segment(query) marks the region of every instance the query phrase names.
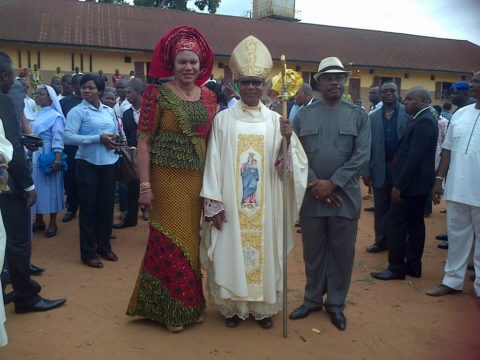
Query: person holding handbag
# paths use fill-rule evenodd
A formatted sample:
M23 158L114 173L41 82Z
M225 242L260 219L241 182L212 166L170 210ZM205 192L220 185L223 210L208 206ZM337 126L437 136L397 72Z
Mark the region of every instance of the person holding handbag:
M57 222L56 224L57 213L65 208L64 191L64 183L62 167L63 136L65 125L65 121L58 98L54 89L50 86L41 84L37 86L34 94L36 104L42 108L35 113L34 121L32 123L32 132L43 140L43 146L33 153L32 161L33 165L33 172L32 176L37 190L37 201L32 208L32 213L37 215L33 224L33 231L40 230L44 230L46 226L43 219L43 214L50 214L50 221L44 237L49 238L55 236L57 232Z
M79 146L75 159L76 165L80 213L79 217L81 260L88 266L101 269L103 265L98 256L108 261L117 261L119 257L112 251L110 242L113 220L114 198L114 190L116 171L116 166L119 156L116 151L120 144L120 139L116 116L114 110L100 102L100 98L105 88L105 81L97 75L87 74L80 80L82 102L68 113L64 137L65 144Z

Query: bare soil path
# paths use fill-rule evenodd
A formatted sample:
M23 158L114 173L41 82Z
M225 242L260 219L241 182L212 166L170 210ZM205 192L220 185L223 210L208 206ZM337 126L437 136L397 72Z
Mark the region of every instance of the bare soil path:
M333 359L401 359L480 360L480 300L474 296L472 282L466 279L464 293L436 299L425 295L425 290L438 285L442 278L446 251L438 249L434 235L445 231L445 215L440 213L442 206L434 207L434 214L426 219L427 237L422 278L383 282L371 278L369 272L383 270L387 263L387 253L369 254L364 249L373 242L373 213L363 212L359 226L354 270L346 308L347 329L344 333L335 328L324 311L312 314L306 319L288 322L288 338L282 337L282 313L275 316L273 330L263 330L252 320L244 322L236 329L226 328L222 317L214 307L207 307L205 323L187 327L182 333L172 334L156 323L125 316L126 307L132 291L146 243L148 227L141 219L137 227L114 231L113 249L121 259L116 263L105 262L104 269L89 269L79 261L78 218L66 224L60 223L57 237L46 239L42 233L34 234L32 262L47 269L37 280L43 285L42 296L52 299L66 296L68 304L51 312L16 315L12 304L6 307L9 344L0 350L0 360L37 359L101 359ZM301 238L298 234L298 243L289 256L288 271L289 313L302 302L304 279ZM368 200L362 205L371 206L372 202Z

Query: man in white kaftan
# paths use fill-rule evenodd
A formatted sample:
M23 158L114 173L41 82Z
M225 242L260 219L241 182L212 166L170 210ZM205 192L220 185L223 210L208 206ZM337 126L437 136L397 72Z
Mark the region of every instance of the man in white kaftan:
M295 243L294 226L302 202L307 180L308 167L305 153L289 122L263 105L260 101L264 80L271 66L271 58L265 46L256 38L249 36L239 44L232 55L230 66L239 81L241 100L232 107L217 114L210 135L201 195L205 198L205 218L212 221L204 226L201 249L203 264L208 270L208 286L210 299L226 318L226 326L233 327L252 314L262 328L270 328L273 324L271 317L279 311L282 305L283 277L283 195L287 196L288 253ZM282 171L282 134L288 138L287 183L287 194L283 194ZM256 51L256 57L241 56L249 51Z

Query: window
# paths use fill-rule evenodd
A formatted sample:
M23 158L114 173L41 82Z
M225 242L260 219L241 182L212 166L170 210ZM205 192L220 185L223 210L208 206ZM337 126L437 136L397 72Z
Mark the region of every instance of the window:
M454 84L450 82L436 82L435 91L435 99L448 99L449 95L448 92L449 88Z

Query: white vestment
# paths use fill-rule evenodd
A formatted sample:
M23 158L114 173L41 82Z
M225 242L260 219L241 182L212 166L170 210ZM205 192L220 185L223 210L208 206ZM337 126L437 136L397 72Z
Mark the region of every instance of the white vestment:
M5 137L5 135L2 121L0 120L0 151L9 163L12 157L13 149L11 144ZM8 339L7 334L5 330L4 324L6 320L2 291L0 291L0 347L5 345L8 343ZM0 272L3 267L4 258L6 245L6 234L1 213L0 211ZM0 290L1 288L1 279L0 281Z
M208 286L210 299L225 317L238 316L245 320L252 313L257 320L276 314L282 305L283 280L282 276L283 252L283 185L280 173L275 166L281 149L282 137L280 133L280 115L270 110L261 103L254 109L248 108L240 101L232 107L217 114L210 134L201 197L223 203L227 220L220 231L206 223L202 229L201 256L203 266L208 270ZM307 181L308 165L305 153L296 135L292 133L289 151L291 173L287 178L288 196L288 213L287 217L288 235L288 245L287 252L292 249L295 241L294 226L302 203Z

